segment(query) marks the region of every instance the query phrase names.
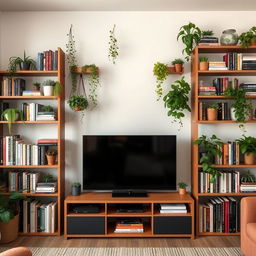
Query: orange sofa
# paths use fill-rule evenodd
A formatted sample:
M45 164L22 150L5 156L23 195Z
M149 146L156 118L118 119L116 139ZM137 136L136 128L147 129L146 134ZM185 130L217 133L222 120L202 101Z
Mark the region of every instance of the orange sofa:
M246 197L241 199L241 250L244 254L246 256L255 256L256 254L256 197Z
M32 256L32 254L30 250L24 247L19 247L15 248L5 251L1 253L0 252L0 256Z

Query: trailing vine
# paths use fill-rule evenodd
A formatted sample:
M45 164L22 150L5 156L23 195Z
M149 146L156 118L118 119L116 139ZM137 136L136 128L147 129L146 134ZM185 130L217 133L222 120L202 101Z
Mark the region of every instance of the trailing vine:
M114 25L113 29L109 31L110 35L109 36L109 52L108 57L110 61L114 64L116 63L116 60L119 54L118 53L119 47L117 45L117 40L115 36L115 29L116 25Z

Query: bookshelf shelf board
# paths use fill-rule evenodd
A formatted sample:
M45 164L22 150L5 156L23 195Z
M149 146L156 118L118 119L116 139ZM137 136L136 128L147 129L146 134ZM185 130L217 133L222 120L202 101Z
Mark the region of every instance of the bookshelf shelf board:
M211 121L203 120L201 121L197 121L198 123L203 124L210 124L214 123L218 124L219 122L219 124L228 123L238 123L238 122L231 120L221 120ZM256 120L248 120L250 121L246 121L245 123L256 123Z
M233 97L224 96L220 95L211 95L207 96L200 95L196 96L200 99L233 99ZM254 96L248 96L245 98L256 99L256 95Z
M256 165L245 165L242 164L238 165L215 165L216 168L256 168ZM202 165L198 165L199 168L202 168Z
M26 70L22 71L18 71L14 74L14 78L16 76L57 76L58 74L58 70L48 71L29 70ZM5 76L9 75L9 72L7 71L0 71L0 75Z
M56 193L21 193L24 195L30 197L56 197L59 195ZM10 193L8 192L5 192L1 194L5 195L10 195Z
M220 46L198 46L194 49L199 51L197 52L200 53L220 53L235 52L244 53L242 52L249 53L254 53L256 52L256 48L255 46L251 46L247 48L243 48L240 46L222 46L218 45Z
M256 74L256 70L210 70L206 71L198 71L198 74L204 76L209 76L226 75L243 76L255 76Z
M250 192L249 194L248 192L244 193L238 192L240 193L198 193L198 196L202 197L205 196L207 197L212 196L255 196L256 194L256 192L252 193Z
M232 233L226 233L210 232L199 232L199 237L200 235L207 236L239 236L240 234L240 232Z
M12 124L57 124L60 122L58 121L14 121L16 122L12 122ZM6 121L0 121L0 124L8 124L8 122Z
M47 100L55 100L59 98L58 96L0 96L0 100L20 100L18 99L22 100L26 99L28 100L32 99L33 101L33 99L38 100L38 99Z
M58 236L59 234L58 232L50 233L43 232L29 233L31 232L27 233L19 232L19 235L24 236Z
M6 169L9 168L24 168L28 169L33 168L48 169L52 169L59 168L59 165L0 165L0 168Z

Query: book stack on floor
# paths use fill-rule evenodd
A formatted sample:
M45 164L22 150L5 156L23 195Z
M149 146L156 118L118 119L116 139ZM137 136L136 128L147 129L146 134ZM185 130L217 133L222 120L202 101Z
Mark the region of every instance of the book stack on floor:
M210 61L209 64L209 68L210 72L212 69L212 71L217 70L215 71L224 70L228 70L228 69L225 62L223 61L224 62L218 61L219 62L215 61Z
M240 187L241 192L248 193L252 193L256 192L256 183L246 182L248 183L244 182L243 182Z
M23 201L21 206L20 217L20 232L27 233L43 232L46 233L54 233L56 229L57 219L57 202L45 203L40 202L36 200L32 201Z
M144 228L143 223L140 219L134 219L130 220L122 220L117 222L115 228L114 233L142 233L144 232Z
M200 40L198 44L200 46L218 46L219 44L218 37L210 36L203 36Z
M40 52L38 53L37 62L37 70L42 70L40 71L46 70L44 71L57 70L58 68L58 51L56 50L57 51L47 50L49 51Z
M160 204L160 213L166 214L170 213L168 214L179 213L187 213L187 209L186 204L182 203L173 203L171 204Z
M18 78L13 78L3 77L3 80L1 86L1 96L21 96L25 90L26 86L26 82L24 79Z
M245 70L256 70L256 55L243 55L242 58L242 69Z
M55 193L57 190L57 183L55 182L40 182L36 184L36 193Z
M241 89L242 87L245 91L247 96L256 96L256 83L241 83L240 86Z
M234 233L240 231L240 204L239 199L231 197L217 197L209 200L209 202L203 204L199 204L199 232L208 232L229 233Z

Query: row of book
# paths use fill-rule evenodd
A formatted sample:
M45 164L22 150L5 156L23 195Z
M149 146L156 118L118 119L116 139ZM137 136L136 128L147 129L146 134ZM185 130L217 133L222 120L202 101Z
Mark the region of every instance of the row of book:
M166 204L162 203L161 205L160 203L159 209L160 213L166 214L171 213L169 214L176 213L187 213L187 209L186 204L182 203L176 203Z
M255 96L256 94L256 83L241 83L240 86L240 88L243 88L245 90L246 94L246 95L251 96Z
M26 144L19 135L15 135L11 136L0 136L0 164L5 165L46 165L47 163L46 157L46 153L49 147L57 146L57 139L39 139L36 144Z
M208 200L209 202L199 204L199 232L207 232L228 233L235 233L240 231L240 201L238 198L228 197L216 197Z
M39 180L40 174L41 173L37 172L22 170L16 170L14 171L9 171L8 176L9 192L16 191L20 191L26 193L55 193L57 189L57 185L56 182L38 182Z
M247 57L242 55L244 54L235 52L229 52L231 53L226 53L223 57L223 61L224 61L226 66L228 70L242 70L243 68L243 64L244 58L246 58Z
M38 53L37 58L37 70L46 70L44 71L57 70L58 68L58 52L57 50L53 51L51 50L47 50L49 51L40 52Z
M15 78L3 77L3 79L1 85L1 96L21 96L23 95L23 91L25 91L26 87L26 81L23 79L19 78Z
M254 55L244 55L242 58L242 69L245 70L256 70L256 56Z
M53 233L56 231L57 219L57 202L45 203L35 200L31 201L23 201L21 206L20 217L20 224L19 228L20 232L27 233L43 232L46 233Z
M35 103L23 103L22 105L22 109L23 121L54 121L55 119L55 112L51 111L44 111L45 106L41 104Z
M240 172L238 171L233 171L229 170L227 171L220 171L220 176L217 176L214 182L211 182L211 175L208 173L201 171L200 170L199 181L199 189L200 193L233 193L246 192L240 190Z
M131 219L127 220L121 220L117 222L116 221L114 233L143 233L144 231L144 226L142 220L138 219Z

